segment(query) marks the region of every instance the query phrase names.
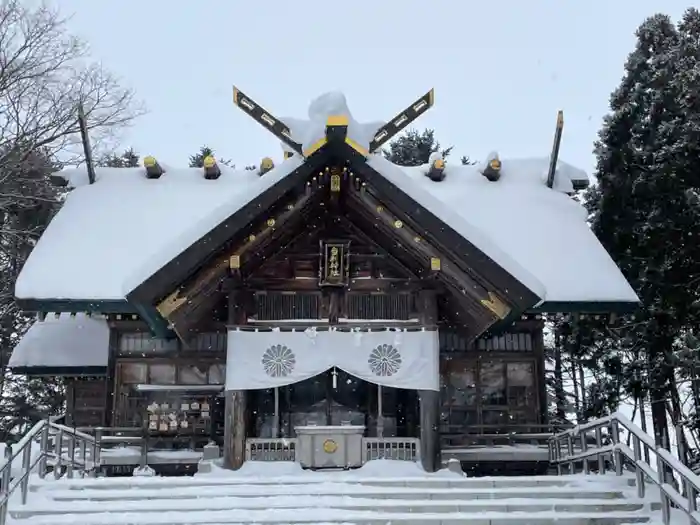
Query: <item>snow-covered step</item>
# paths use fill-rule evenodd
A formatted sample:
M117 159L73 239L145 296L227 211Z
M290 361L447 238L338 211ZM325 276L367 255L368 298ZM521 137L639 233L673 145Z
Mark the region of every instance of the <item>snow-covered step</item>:
M535 499L594 499L598 500L623 498L622 490L594 489L582 490L575 487L550 487L541 489L532 487L509 488L505 489L467 488L451 488L443 489L404 487L380 487L350 484L330 483L314 485L296 485L292 486L276 485L265 486L263 491L260 486L225 485L202 487L190 487L127 489L103 490L84 489L80 490L70 489L66 490L58 489L50 490L47 495L54 501L81 501L88 500L97 502L122 501L189 499L223 497L244 499L259 498L265 496L277 497L294 496L335 496L362 497L374 499L395 499L470 500Z
M215 497L210 496L187 499L180 498L176 499L145 500L122 499L109 501L89 500L55 501L45 507L20 509L13 512L16 517L24 517L41 514L70 513L80 514L102 512L165 512L173 510L199 511L236 509L240 510L283 509L329 508L353 510L366 510L375 509L379 512L410 513L466 512L470 513L493 512L589 512L593 513L638 511L644 508L644 501L606 499L596 500L554 499L542 500L521 498L485 500L445 499L433 499L417 496L411 499L382 499L346 496L307 496L262 496L253 498Z
M120 490L140 488L155 489L165 488L170 490L176 487L197 488L227 486L239 486L264 487L282 485L288 487L298 486L325 485L341 482L345 486L350 485L387 487L409 487L419 489L436 488L493 489L547 487L579 487L583 484L599 487L604 483L618 488L624 485L634 486L634 476L624 477L605 476L602 480L592 476L534 476L469 478L455 477L411 477L389 478L365 478L343 473L333 474L324 474L320 473L297 477L248 478L242 477L210 477L206 476L182 477L87 478L83 479L62 480L62 488L74 490ZM54 480L37 481L32 485L31 490L39 490L43 487L56 487Z
M32 480L29 504L22 506L13 501L10 508L14 525L193 525L204 524L333 525L453 525L619 525L649 522L651 513L650 502L637 499L629 479L612 476L565 476L466 478L446 472L431 475L411 469L390 477L386 474L399 467L384 461L378 467L352 472L316 473L299 471L294 475L275 475L273 470L264 475L239 472L234 474L220 471L187 478L148 477L56 480Z
M588 513L570 513L548 512L534 513L514 512L510 513L488 512L476 514L454 513L378 513L374 510L366 511L350 511L339 509L323 509L308 513L306 509L284 509L286 510L243 511L227 510L223 511L140 513L122 512L117 515L108 513L88 514L65 514L50 516L38 516L25 521L18 520L21 524L42 525L117 525L250 525L254 524L277 525L351 525L525 525L617 525L648 522L649 518L636 513L625 512L609 513L599 516Z

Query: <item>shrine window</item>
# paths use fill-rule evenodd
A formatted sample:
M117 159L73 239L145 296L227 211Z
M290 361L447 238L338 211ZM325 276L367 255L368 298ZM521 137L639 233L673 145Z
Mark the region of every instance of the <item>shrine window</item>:
M403 293L395 294L349 293L347 296L347 302L346 307L348 319L355 320L410 320L414 309L414 296L409 293Z
M125 332L119 334L118 350L121 355L150 355L177 352L179 345L177 339L153 338L149 332Z
M531 424L536 425L539 420L536 368L534 359L529 360L461 358L454 358L443 361L441 373L441 428L444 433L458 434L467 433L496 433L505 432L514 427Z
M468 341L464 336L457 331L448 329L441 329L439 335L441 352L448 353L458 353L480 351L505 352L532 352L534 349L533 334L526 332L520 332L506 333L494 336L484 336L473 342Z
M146 359L138 361L129 359L117 362L116 389L116 401L114 419L114 426L140 426L143 416L144 402L151 402L154 395L167 395L174 400L193 395L189 391L202 391L202 395L210 396L219 391L215 387L225 384L226 364L211 360L181 360ZM145 386L161 387L153 393L139 390Z
M505 363L496 361L487 361L481 363L479 378L479 382L481 387L481 400L483 405L488 406L502 406L507 405Z
M274 292L262 292L255 295L256 316L254 320L259 321L286 320L296 320L319 319L320 315L321 295L316 293Z

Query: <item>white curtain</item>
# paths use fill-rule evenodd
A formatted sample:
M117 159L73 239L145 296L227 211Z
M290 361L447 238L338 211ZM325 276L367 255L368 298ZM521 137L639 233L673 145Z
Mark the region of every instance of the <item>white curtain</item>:
M243 390L264 389L297 383L335 367L364 380L380 385L398 388L439 391L439 348L437 331L422 330L416 331L387 330L371 332L348 332L333 330L319 331L308 329L304 331L251 331L237 330L228 332L228 343L226 389L231 390Z

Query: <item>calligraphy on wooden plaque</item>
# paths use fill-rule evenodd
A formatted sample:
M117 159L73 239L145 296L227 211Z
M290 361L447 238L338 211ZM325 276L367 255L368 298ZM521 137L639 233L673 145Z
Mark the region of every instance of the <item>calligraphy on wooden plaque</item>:
M349 243L336 241L321 241L320 281L320 285L325 286L346 286L348 282L348 269L347 264L349 252Z

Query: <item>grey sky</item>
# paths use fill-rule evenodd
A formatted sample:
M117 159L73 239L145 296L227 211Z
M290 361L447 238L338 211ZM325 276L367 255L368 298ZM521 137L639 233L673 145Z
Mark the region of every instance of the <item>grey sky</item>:
M349 4L329 1L240 0L58 0L58 4L67 14L74 13L70 28L90 42L93 55L135 89L150 111L124 136L124 146L132 145L142 156L150 154L169 165L185 165L189 156L205 143L240 166L258 162L263 156L282 157L279 142L232 105L231 88L233 83L277 116L305 117L310 99L328 90L342 90L346 95L356 120L387 120L433 86L437 105L415 125L434 128L443 145L455 145L455 154L479 159L495 148L502 157L549 155L557 110L565 110L565 127L561 158L590 171L593 167L592 144L607 106L609 95L619 82L625 58L634 46L634 29L645 17L662 10L677 19L692 2L688 0L496 0L475 2L468 0L357 0Z

